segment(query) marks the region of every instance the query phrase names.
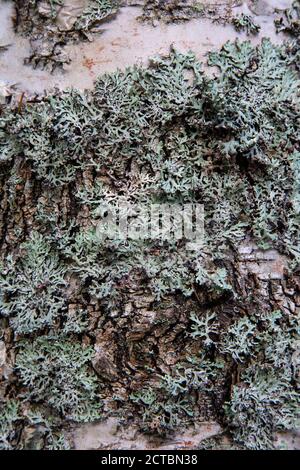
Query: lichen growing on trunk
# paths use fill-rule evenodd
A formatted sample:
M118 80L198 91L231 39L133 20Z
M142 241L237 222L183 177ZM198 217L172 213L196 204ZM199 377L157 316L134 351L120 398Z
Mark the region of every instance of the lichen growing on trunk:
M212 418L222 424L237 446L253 449L273 448L274 431L295 427L299 413L297 341L299 330L299 78L290 49L265 40L255 48L248 42L225 43L221 51L210 54L209 64L218 66L220 73L212 79L206 75L193 54L181 54L172 49L168 57L155 57L148 68L134 67L99 77L93 90L86 92L71 90L26 103L16 109L2 107L0 119L1 173L1 339L6 345L6 364L1 385L0 445L5 448L69 446L63 433L75 421L116 416L121 427L132 421L141 431L166 436L181 427ZM133 204L171 204L198 203L204 205L205 235L200 247L191 251L186 240L145 240L103 239L96 228L103 223L100 209L105 202L115 206L119 200ZM258 255L267 257L265 272L251 268ZM24 439L29 426L39 432L35 440ZM282 254L273 260L271 248ZM39 361L43 361L43 375L38 373Z
M80 0L76 3L65 0L13 0L15 7L15 28L18 33L29 36L31 45L31 53L25 62L35 67L48 68L51 72L57 68L62 68L71 61L64 49L65 44L86 40L92 40L93 34L102 32L102 25L116 16L120 7L120 0Z

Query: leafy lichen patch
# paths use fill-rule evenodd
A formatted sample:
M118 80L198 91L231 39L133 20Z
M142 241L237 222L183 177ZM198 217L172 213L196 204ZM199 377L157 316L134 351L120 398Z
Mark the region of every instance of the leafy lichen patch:
M291 49L264 41L255 48L248 42L226 43L220 51L209 54L209 64L219 67L219 75L208 78L193 53L182 54L172 48L168 57L155 57L148 68L138 66L99 77L92 91L70 90L19 104L16 109L2 106L0 120L1 170L1 337L15 370L1 382L1 447L45 446L68 447L64 435L57 434L66 423L116 417L121 427L131 420L142 431L163 437L194 422L212 420L221 423L238 446L254 449L273 448L274 431L295 428L299 412L297 339L299 331L299 196L299 78ZM203 203L205 215L205 235L200 248L190 251L185 240L103 240L95 229L102 223L101 203L116 204L119 199L128 203ZM279 251L286 262L280 276L260 276L256 270L241 270L241 244L250 239L267 257ZM39 427L33 440L32 427Z

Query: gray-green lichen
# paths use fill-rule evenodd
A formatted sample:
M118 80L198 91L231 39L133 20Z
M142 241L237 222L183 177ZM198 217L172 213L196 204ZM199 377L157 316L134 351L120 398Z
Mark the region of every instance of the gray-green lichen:
M23 104L16 109L2 108L0 117L1 203L1 234L2 262L0 284L3 335L13 367L12 376L3 380L0 391L4 411L1 427L2 447L22 448L24 439L13 430L28 426L27 410L38 406L47 418L54 420L53 431L44 432L41 446L67 446L62 435L56 435L63 423L115 415L125 424L129 417L144 431L164 434L199 420L215 419L224 425L238 446L253 449L272 448L274 431L296 427L299 412L297 339L299 335L299 281L297 271L299 264L299 78L293 52L286 46L277 47L265 40L255 48L248 42L226 43L221 50L210 54L209 64L219 67L219 74L209 79L193 54L181 54L172 49L168 57L155 57L148 68L134 67L99 77L92 92L71 90ZM95 229L102 221L100 208L103 203L116 204L118 200L129 203L175 203L196 202L205 205L205 236L198 250L189 250L185 240L103 240ZM286 257L287 264L280 279L263 279L240 270L240 243L252 239L261 249L275 248ZM18 413L10 404L17 403Z
M231 21L233 25L237 31L244 31L249 35L253 34L253 35L257 34L260 30L260 26L256 24L253 17L249 15L243 13L240 15L234 16Z

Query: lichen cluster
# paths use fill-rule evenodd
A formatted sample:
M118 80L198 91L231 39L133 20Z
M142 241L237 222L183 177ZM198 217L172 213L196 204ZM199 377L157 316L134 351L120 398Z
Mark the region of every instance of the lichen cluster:
M277 32L283 31L292 35L299 38L300 32L300 4L299 0L293 0L291 7L283 10L278 10L280 9L275 10L279 17L274 20L275 25Z
M209 64L219 68L219 74L210 79L192 53L181 54L172 49L168 57L155 57L148 68L134 67L99 77L92 92L70 90L0 112L1 204L1 334L7 350L8 364L1 387L1 447L29 447L23 433L31 426L38 426L38 446L68 447L61 429L69 423L117 416L122 424L133 421L141 430L164 435L195 422L210 419L218 420L238 446L254 449L272 448L275 431L295 427L299 413L297 340L299 333L299 212L299 78L290 49L265 40L255 48L248 42L228 43L209 56ZM190 251L186 240L103 240L96 230L102 222L101 206L105 203L115 204L119 201L130 203L200 203L205 207L205 236L200 247ZM286 270L280 279L262 279L241 269L239 245L250 239L263 250L275 247L287 260ZM29 414L43 416L31 423Z
M61 23L60 19L62 10L64 6L64 0L47 0L43 2L40 0L13 0L15 5L16 12L15 23L16 31L30 37L31 51L30 56L25 59L25 63L31 64L35 67L46 68L52 72L57 68L62 68L67 64L71 62L63 47L68 43L92 39L94 33L101 33L102 24L110 20L118 13L120 5L120 0L88 0L87 5L81 12L78 8L77 16L71 11L65 13L67 20Z
M254 19L251 15L247 15L243 13L240 15L234 16L231 21L233 25L237 31L245 31L247 35L253 35L258 34L260 30L260 26L255 23Z
M204 3L193 0L163 0L143 0L135 2L118 0L86 0L85 6L77 6L74 12L70 5L61 0L8 0L14 2L15 8L15 28L17 32L30 38L30 55L25 58L25 64L29 64L36 68L48 69L51 73L57 69L65 69L71 60L65 49L66 44L82 41L92 41L95 35L103 32L103 24L107 29L109 21L116 17L122 8L128 6L141 6L141 13L136 18L141 21L149 23L156 27L159 23L177 23L189 21L195 18L205 18L223 24L232 24L237 31L246 31L247 35L259 33L260 28L251 16L244 14L234 16L234 7L239 6L241 2L226 3ZM284 29L281 24L280 28Z

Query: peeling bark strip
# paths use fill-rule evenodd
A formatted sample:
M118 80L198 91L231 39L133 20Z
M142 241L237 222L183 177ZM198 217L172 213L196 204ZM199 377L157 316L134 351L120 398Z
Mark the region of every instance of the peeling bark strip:
M227 43L220 52L210 53L209 64L218 66L221 74L213 79L206 76L192 53L184 55L172 50L168 58L156 57L147 69L136 67L99 77L92 91L84 93L74 90L32 101L25 101L15 109L2 105L0 120L1 199L0 239L2 258L0 282L1 300L1 387L0 442L1 448L70 448L67 432L73 424L114 418L116 436L128 429L173 441L177 447L199 446L179 441L177 432L208 421L220 423L227 432L227 447L258 449L274 448L274 432L294 428L299 412L299 350L297 346L299 326L299 75L294 69L295 55L288 46L276 47L266 40L254 48L248 42ZM203 204L205 217L205 235L201 249L189 250L185 239L100 240L95 229L104 222L103 204L117 205L120 201L129 204ZM200 447L222 447L223 441L208 441Z

